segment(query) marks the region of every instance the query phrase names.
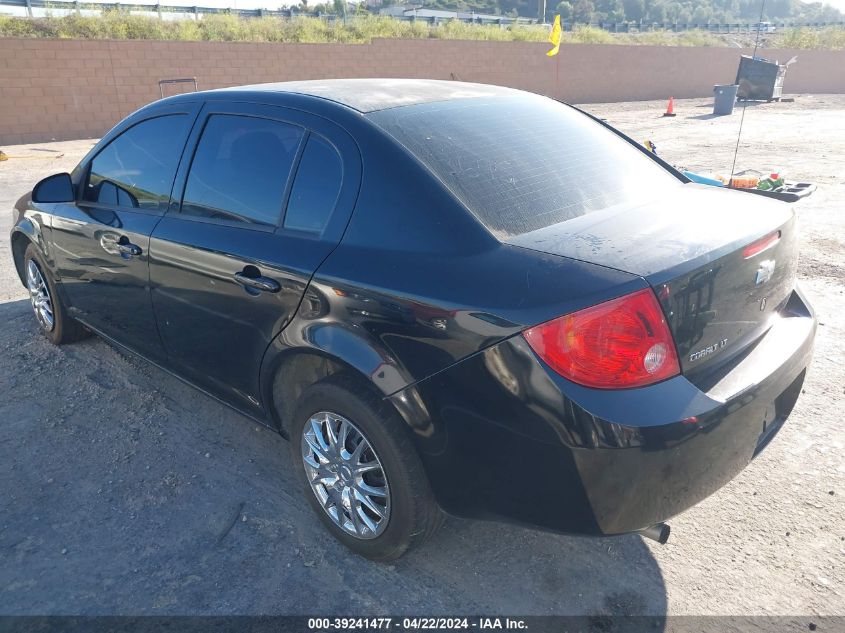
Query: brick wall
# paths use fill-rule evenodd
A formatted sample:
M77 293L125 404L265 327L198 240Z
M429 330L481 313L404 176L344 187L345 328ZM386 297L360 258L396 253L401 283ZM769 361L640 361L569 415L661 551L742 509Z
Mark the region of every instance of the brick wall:
M545 57L546 44L427 40L378 40L369 45L311 44L273 44L186 42L0 39L0 145L91 137L97 137L136 108L159 97L158 79L196 76L201 89L284 80L344 77L399 77L451 79L499 84L551 95L577 103L711 96L713 84L733 82L741 51L736 49L582 45L563 46L557 59ZM763 55L783 61L797 53L800 59L787 73L785 90L794 93L845 93L845 52L766 50ZM183 88L168 86L165 95ZM556 66L559 62L559 80L556 84Z

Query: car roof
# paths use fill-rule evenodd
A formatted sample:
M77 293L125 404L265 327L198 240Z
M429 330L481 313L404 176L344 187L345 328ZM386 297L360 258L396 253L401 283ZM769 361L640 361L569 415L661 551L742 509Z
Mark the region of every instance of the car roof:
M482 97L507 96L518 95L520 91L499 86L453 81L408 79L337 79L281 82L241 86L208 91L203 94L260 93L262 97L270 93L285 93L305 95L320 98L338 103L363 113L392 108L433 102Z

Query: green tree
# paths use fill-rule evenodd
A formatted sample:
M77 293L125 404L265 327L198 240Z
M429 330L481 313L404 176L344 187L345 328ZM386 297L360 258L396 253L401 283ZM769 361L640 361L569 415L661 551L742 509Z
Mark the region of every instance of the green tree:
M664 23L667 19L667 6L662 2L655 2L649 6L647 18L649 22Z
M622 0L623 6L627 20L638 21L645 17L645 4L644 0Z
M578 0L573 9L573 20L577 22L586 23L590 23L592 20L593 14L595 10L595 6L591 0Z
M611 22L621 22L625 20L625 15L624 6L621 0L596 0L596 10L600 15L602 20L605 20Z
M721 21L755 23L759 20L761 0L589 0L593 8L579 0L547 0L547 16L552 18L557 12L565 20L572 20L577 12L578 19L584 19L589 12L593 20L613 21L615 16L633 21L666 22ZM827 21L833 22L845 20L845 16L834 8L819 1L803 2L799 0L766 0L765 19L778 22L800 21L804 22ZM474 10L478 12L529 17L536 18L537 0L415 0L428 8L469 11ZM338 8L334 9L334 0L312 0L307 8L312 12L316 8L326 11L321 3L328 2L328 11L342 13ZM398 0L381 0L384 6L404 4ZM299 4L303 0L290 0Z
M561 20L566 21L572 19L573 11L573 7L571 3L567 0L563 0L557 5L556 10L556 14L559 14L561 16Z
M711 18L712 12L708 6L704 5L699 5L694 9L692 16L692 23L702 25L708 24Z

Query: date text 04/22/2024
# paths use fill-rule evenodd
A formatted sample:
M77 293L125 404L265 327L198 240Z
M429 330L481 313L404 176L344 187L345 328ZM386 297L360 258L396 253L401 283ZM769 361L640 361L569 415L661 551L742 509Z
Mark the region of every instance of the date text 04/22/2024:
M525 621L517 618L483 617L473 618L415 617L395 618L381 617L371 618L308 618L308 629L316 631L341 630L395 629L410 630L442 630L446 629L465 630L523 630L527 628Z

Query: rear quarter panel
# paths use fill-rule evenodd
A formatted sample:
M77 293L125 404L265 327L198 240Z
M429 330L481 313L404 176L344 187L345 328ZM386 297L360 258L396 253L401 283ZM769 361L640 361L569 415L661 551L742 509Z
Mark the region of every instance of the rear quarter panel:
M263 363L266 388L279 357L293 350L314 350L355 368L384 395L390 395L532 325L645 286L645 282L637 276L559 256L543 254L498 242L432 175L393 140L362 118L351 116L341 122L360 145L363 164L362 184L357 203L342 241L315 273L296 318L274 342Z

